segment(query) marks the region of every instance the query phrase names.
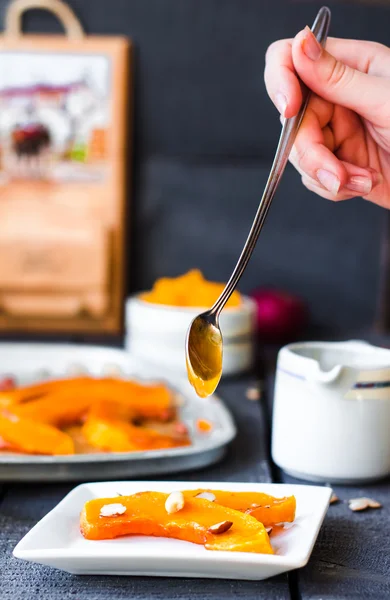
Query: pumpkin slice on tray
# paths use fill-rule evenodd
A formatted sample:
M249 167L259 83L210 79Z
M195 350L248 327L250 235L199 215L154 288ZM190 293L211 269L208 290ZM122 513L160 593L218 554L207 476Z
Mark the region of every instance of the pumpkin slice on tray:
M79 389L81 384L90 379L86 377L80 377L78 378L53 380L17 387L11 390L1 391L0 394L0 407L5 407L19 405L42 397L55 391L67 389Z
M85 504L80 517L80 527L82 535L88 540L105 540L130 535L142 535L171 538L203 545L208 550L274 554L265 526L250 515L206 500L189 497L184 498L182 493L167 494L159 492L141 492L130 496L121 496L117 498L105 498L93 499Z
M190 444L188 438L176 437L158 432L145 426L134 425L131 421L134 416L134 409L128 405L117 401L99 402L91 408L82 429L85 440L92 446L101 450L116 452L125 452L171 448Z
M60 404L57 408L60 415L68 406L71 415L74 404L76 412L79 406L87 408L96 402L113 399L133 408L139 418L147 419L151 418L165 420L174 417L174 401L172 391L162 384L142 384L134 381L103 378L98 379L85 377L68 380L53 381L24 388L18 388L10 392L0 393L0 406L16 406L30 418L37 418L45 420L46 410L54 404Z
M70 436L56 428L49 425L35 422L28 419L23 419L8 413L2 412L0 415L0 438L8 445L8 449L31 454L56 455L66 455L74 453L74 445Z

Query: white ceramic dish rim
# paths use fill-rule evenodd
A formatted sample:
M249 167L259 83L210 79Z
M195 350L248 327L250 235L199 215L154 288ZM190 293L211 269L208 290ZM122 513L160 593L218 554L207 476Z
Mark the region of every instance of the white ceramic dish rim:
M351 351L351 344L354 343L361 345L362 354L371 355L376 351L388 357L381 366L375 367L371 365L359 368L362 370L374 373L382 371L390 368L390 349L386 348L376 347L368 343L361 340L347 340L349 341L335 342L325 342L317 341L292 343L285 346L280 350L280 360L278 360L277 370L296 378L303 379L307 379L303 373L297 373L281 367L280 363L286 359L288 355L306 360L310 360L310 358L295 352L296 351L313 348L324 349L336 349Z
M160 310L175 313L179 312L179 313L191 315L194 313L199 314L208 310L211 307L184 307L148 302L142 299L140 296L149 292L145 291L129 297L126 301L126 307L130 303L135 303L149 310ZM244 295L241 295L242 299L242 303L240 306L232 307L227 307L223 309L223 314L236 315L254 309L256 304L254 300L248 296Z
M197 482L133 481L129 482L120 481L107 484L119 490L126 485L133 487L143 486L145 491L150 490L161 491L165 488L167 492L179 489L196 489L200 488L213 489L252 491L262 491L278 497L276 490L285 490L279 497L294 494L299 496L299 492L308 488L324 491L323 503L318 512L315 525L311 533L309 546L303 555L298 555L289 558L284 555L275 555L247 553L225 552L221 551L207 553L207 560L212 562L237 563L240 557L248 565L278 565L282 563L286 570L304 567L310 558L315 543L327 511L332 493L332 489L324 486L264 483L216 482ZM74 497L81 492L83 488L106 485L107 482L95 482L79 485L72 490L26 534L13 550L13 555L20 559L39 562L43 559L66 558L78 559L89 557L97 559L96 555L88 554L87 551L62 548L38 549L27 549L29 545L45 526L52 516L58 512L61 517L61 509L72 503ZM111 546L110 553L110 558L122 558L124 554L124 547L120 544ZM156 554L147 554L151 559L160 557L161 546L156 546ZM174 556L176 559L186 561L187 557Z

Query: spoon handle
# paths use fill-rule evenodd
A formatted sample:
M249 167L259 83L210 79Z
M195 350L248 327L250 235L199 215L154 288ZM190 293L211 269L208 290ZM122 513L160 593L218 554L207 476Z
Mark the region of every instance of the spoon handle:
M301 82L303 95L303 102L297 115L285 120L268 180L249 234L242 252L234 270L224 290L210 311L218 316L237 285L249 261L266 218L269 208L286 166L292 148L307 107L310 95L309 90ZM320 44L324 47L327 39L331 17L330 9L322 6L311 29Z

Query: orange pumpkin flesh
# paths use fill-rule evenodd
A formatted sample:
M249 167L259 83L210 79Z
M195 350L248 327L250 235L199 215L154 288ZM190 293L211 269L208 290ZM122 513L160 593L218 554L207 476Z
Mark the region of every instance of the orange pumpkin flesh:
M162 434L146 427L138 427L129 422L132 414L132 409L120 402L101 402L92 407L82 428L82 432L87 442L92 446L101 450L116 452L126 452L169 448L186 445L186 439L176 439L174 437Z
M46 395L40 398L9 408L10 411L21 418L31 419L33 421L59 427L74 423L80 420L87 411L92 401L82 396L76 396L69 398L63 394L55 392L55 393Z
M74 445L72 440L69 435L49 425L34 422L28 419L21 419L13 415L0 413L0 437L9 444L10 449L32 454L48 454L65 455L74 453Z
M58 387L54 381L53 389L46 388L46 393L40 397L21 403L15 402L16 406L12 404L8 406L16 414L22 417L59 426L76 421L86 412L88 408L97 402L112 400L122 403L132 409L139 419L153 418L157 420L165 420L174 414L171 390L162 385L141 385L135 382L110 379L86 379L78 381L75 386L63 383ZM75 383L72 379L70 383Z
M199 270L194 269L176 278L161 278L156 281L151 291L142 294L141 299L147 302L157 304L182 307L211 307L221 294L225 286L224 284L207 281ZM229 299L226 305L227 308L234 308L241 305L241 296L236 290Z
M200 489L196 490L183 491L185 498L192 498L203 492L211 492L216 498L215 503L249 514L268 527L280 523L289 522L293 522L295 518L296 504L296 500L294 496L280 498L276 498L265 493L253 492L234 492L206 489Z
M0 392L0 407L5 407L17 405L37 399L49 393L60 390L79 389L82 384L91 379L87 377L81 377L77 378L52 380L15 388L15 389L8 391Z
M168 494L157 492L144 492L129 496L122 496L118 498L94 499L85 504L80 517L80 527L82 535L88 540L98 540L111 539L128 535L143 535L178 539L202 545L208 550L232 551L273 554L268 535L263 525L250 515L201 499L187 498L183 509L173 514L168 514L165 508L165 504ZM125 514L109 517L100 516L101 508L107 504L119 503L126 507ZM224 521L231 521L234 525L223 534L211 534L208 528Z

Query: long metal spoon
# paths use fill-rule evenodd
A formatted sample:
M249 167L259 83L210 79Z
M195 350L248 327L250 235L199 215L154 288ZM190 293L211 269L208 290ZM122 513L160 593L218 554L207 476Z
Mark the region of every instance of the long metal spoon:
M299 113L294 117L285 120L268 180L251 229L240 257L232 274L226 286L220 296L211 309L199 315L193 320L187 333L186 346L186 358L188 377L199 396L206 397L214 392L220 380L222 373L223 339L219 324L219 317L222 310L238 283L249 261L266 218L271 203L288 161L289 155L306 110L310 94L307 88L302 84L304 98ZM312 32L324 48L328 34L331 16L330 10L326 7L322 7L319 12L312 27Z

